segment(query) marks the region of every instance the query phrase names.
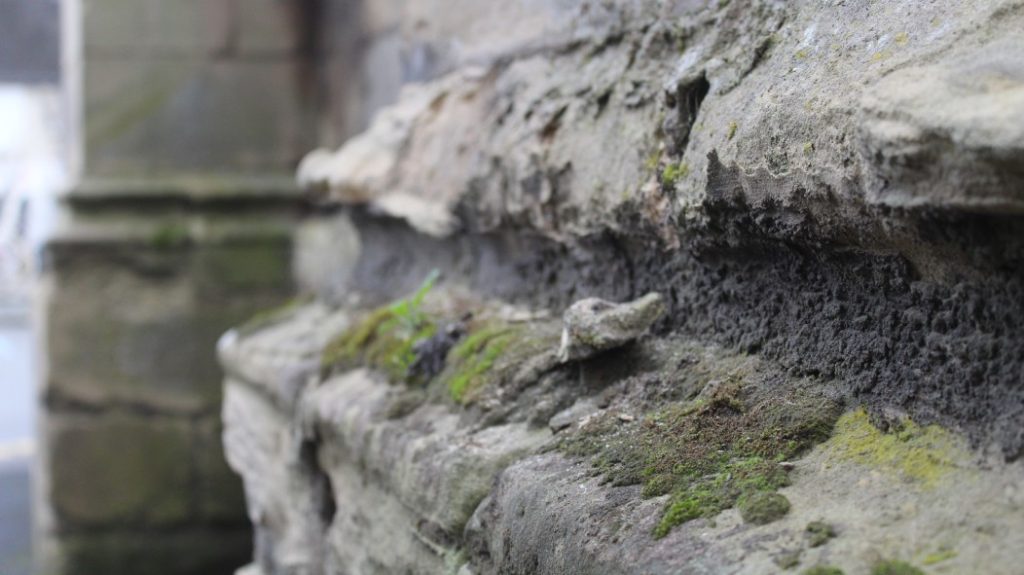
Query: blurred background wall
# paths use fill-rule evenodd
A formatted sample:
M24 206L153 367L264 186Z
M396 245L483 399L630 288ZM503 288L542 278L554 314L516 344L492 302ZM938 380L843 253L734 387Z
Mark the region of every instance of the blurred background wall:
M402 77L391 2L335 0L64 0L61 6L64 109L68 117L65 154L71 177L61 194L53 232L47 244L39 291L38 331L45 359L39 366L42 446L37 457L36 558L40 572L63 574L142 574L229 573L251 557L251 531L240 483L222 459L219 418L221 376L215 360L216 338L261 310L282 304L298 290L291 263L299 251L297 229L325 228L329 244L331 216L317 214L298 193L292 173L301 156L317 145L334 145L364 127L374 109L395 99Z
M222 460L219 420L221 375L215 361L215 341L225 330L304 291L329 290L338 284L329 264L349 232L344 219L318 209L299 194L292 177L299 158L317 146L335 147L367 126L375 110L396 100L402 84L438 76L458 57L460 21L473 2L456 9L404 0L0 0L0 301L0 550L0 573L8 574L228 573L251 557L251 531L239 482ZM30 523L34 523L35 569L29 567Z

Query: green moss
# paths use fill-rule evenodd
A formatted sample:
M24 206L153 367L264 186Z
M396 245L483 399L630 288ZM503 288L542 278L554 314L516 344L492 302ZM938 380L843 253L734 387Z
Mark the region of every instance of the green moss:
M740 498L738 505L739 510L744 521L757 525L764 525L775 521L786 515L792 506L785 496L775 492L758 490L749 493Z
M727 138L731 141L735 136L738 129L738 124L734 121L729 123L727 130Z
M422 302L438 277L434 272L413 295L372 311L327 344L321 358L322 371L330 371L338 367L351 368L362 365L380 369L394 380L404 381L408 374L408 369L415 359L414 348L416 344L433 336L437 330L437 322L422 311Z
M828 442L833 457L864 465L895 475L929 488L935 487L941 480L958 467L958 463L968 457L966 447L951 433L936 425L921 427L908 420L898 432L885 433L876 428L870 421L868 414L862 408L844 415L837 423L835 436Z
M654 151L647 157L644 163L645 168L649 172L654 172L658 167L660 162L661 156L661 151Z
M179 223L169 223L161 226L150 236L148 242L151 247L161 250L169 250L187 245L190 240L190 236L188 228L184 225Z
M807 569L802 572L802 575L844 575L844 573L841 569L831 566L819 565Z
M488 374L516 336L516 331L505 325L498 324L483 327L475 331L468 336L449 353L448 364L452 367L447 374L445 383L453 400L465 404L471 399L472 393L482 386Z
M813 521L808 524L805 530L811 547L817 547L823 545L836 536L835 530L832 525L821 521Z
M622 423L609 414L594 419L583 429L561 441L558 449L571 456L591 457L596 470L612 485L643 484L642 496L670 495L664 513L654 533L656 537L666 536L675 526L700 517L711 517L740 503L745 520L763 523L776 519L788 511L788 500L774 492L789 483L787 472L779 463L796 457L814 445L827 439L839 414L838 404L820 394L810 382L789 382L782 388L752 399L738 376L734 376L697 401L674 404L632 423Z
M795 58L799 60L803 60L808 58L809 57L809 53L807 49L802 49L797 51L794 55Z
M871 575L924 575L923 571L905 562L897 560L884 560L874 565L871 570Z
M958 554L955 550L943 548L924 557L922 561L924 565L929 566L955 558Z
M684 162L677 164L671 164L665 167L662 173L662 181L663 185L670 187L674 186L678 181L686 177L689 173L690 169L688 163Z

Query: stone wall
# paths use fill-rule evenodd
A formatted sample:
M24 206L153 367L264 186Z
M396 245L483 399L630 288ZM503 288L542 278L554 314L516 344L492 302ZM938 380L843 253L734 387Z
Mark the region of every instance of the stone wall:
M228 462L243 477L257 548L245 575L421 573L493 574L774 573L792 569L812 573L1014 573L1019 565L1024 491L1024 394L1019 379L1024 341L1015 326L1024 318L1020 228L1024 110L1020 2L723 1L408 2L398 13L400 52L420 80L339 150L317 150L304 159L298 175L310 192L338 209L333 268L316 287L316 299L226 334L218 346L225 372L224 439Z
M335 143L356 128L387 87L362 97L363 83L347 82L345 76L366 74L357 30L363 27L352 2L283 2L276 0L149 0L143 1L78 0L65 2L66 88L73 110L77 110L82 163L72 188L61 196L61 220L45 254L43 418L37 513L39 570L49 574L179 574L231 572L251 555L252 535L239 480L225 464L220 439L221 371L215 360L215 341L226 329L296 296L297 284L292 264L297 260L301 286L318 285L318 265L301 246L332 235L332 227L311 225L295 236L309 207L294 183L294 168L303 154L319 143Z
M46 325L47 364L42 468L44 501L39 510L39 527L44 536L38 555L48 573L185 573L230 571L250 552L251 536L239 483L224 463L219 438L220 373L212 349L226 326L239 324L258 310L284 302L295 293L291 270L292 232L299 213L293 197L287 194L271 202L265 196L239 214L241 189L219 208L154 206L150 196L71 202L69 219L48 245Z

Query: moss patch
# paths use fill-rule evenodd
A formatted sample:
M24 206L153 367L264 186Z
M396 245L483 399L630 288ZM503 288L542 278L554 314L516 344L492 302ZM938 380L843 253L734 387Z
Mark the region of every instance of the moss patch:
M897 560L886 560L875 564L871 570L871 575L924 575L923 571L905 562Z
M613 485L643 484L643 497L671 495L654 536L663 538L675 526L700 517L711 517L738 504L747 509L746 520L757 522L772 521L789 510L783 497L767 497L790 482L787 473L780 463L798 456L814 445L827 439L839 414L840 405L820 394L814 382L787 382L769 391L748 390L742 381L734 379L717 385L715 389L694 401L675 404L632 423L622 423L611 414L595 418L583 429L562 441L559 447L565 454L592 457L596 469Z
M438 329L438 322L422 310L423 300L438 278L436 272L428 278L415 294L368 313L351 327L337 336L326 346L321 359L322 371L327 372L339 368L352 368L360 366L368 366L383 370L392 380L404 381L415 358L415 345L433 336Z
M742 518L747 522L757 525L764 525L780 519L788 513L791 507L789 500L784 496L778 493L769 491L753 491L740 498L738 505Z
M504 353L508 347L519 335L518 330L503 324L493 324L479 328L469 335L449 352L448 363L450 367L445 376L445 385L454 401L463 404L470 402L474 392L481 388L496 362Z
M349 369L362 366L374 367L383 371L394 380L404 380L410 366L415 359L413 348L417 343L430 337L436 333L437 326L435 322L424 317L413 323L404 321L388 306L371 311L352 327L339 335L326 346L322 358L322 367L325 372L338 368Z
M836 533L832 525L826 523L821 521L813 521L808 524L805 530L810 547L817 547L823 545L836 536Z
M662 184L667 187L672 187L680 180L684 178L689 174L690 170L688 163L684 162L677 164L670 164L663 170L661 178L662 180Z
M868 415L862 408L846 414L837 421L835 435L829 443L832 454L836 457L880 470L920 484L928 489L934 487L946 476L958 467L957 462L964 461L968 457L966 447L951 433L936 425L920 426L910 421L905 422L901 428L891 433L882 432L871 423Z

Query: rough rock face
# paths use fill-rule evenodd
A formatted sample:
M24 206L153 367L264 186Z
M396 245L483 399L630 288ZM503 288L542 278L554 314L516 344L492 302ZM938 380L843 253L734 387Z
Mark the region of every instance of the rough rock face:
M220 355L229 375L224 411L228 459L245 480L258 549L253 571L267 573L765 573L833 566L855 574L883 568L959 573L1014 573L1019 562L1024 451L1024 362L1021 212L1024 207L1024 4L1017 2L690 2L556 2L466 2L447 10L416 3L402 29L412 56L431 55L437 77L406 88L400 101L339 151L316 150L300 166L299 180L339 211L359 240L335 250L354 254L313 301L224 337ZM618 307L652 291L663 296Z

